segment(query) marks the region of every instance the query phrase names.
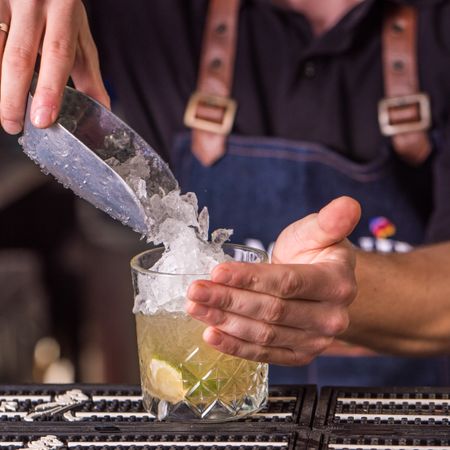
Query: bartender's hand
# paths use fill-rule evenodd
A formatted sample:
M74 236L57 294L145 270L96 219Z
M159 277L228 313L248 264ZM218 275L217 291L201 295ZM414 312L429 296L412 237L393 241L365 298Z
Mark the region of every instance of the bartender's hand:
M203 335L204 340L219 351L247 359L283 365L305 365L327 348L334 338L345 331L349 324L348 307L355 297L357 289L355 278L355 250L346 238L360 219L360 205L350 197L341 197L331 202L317 214L313 214L288 226L277 239L272 256L272 264L257 264L228 262L219 265L212 271L212 281L196 281L189 287L187 309L188 313L209 325Z
M41 61L38 84L31 110L31 117L34 125L41 128L49 127L56 119L61 105L63 89L71 75L76 88L93 97L109 107L109 99L101 79L97 51L89 29L86 12L81 0L0 0L0 21L9 27L9 32L0 31L0 46L1 80L0 99L1 123L5 131L11 134L17 134L22 130L27 97L35 67L37 56L41 52Z

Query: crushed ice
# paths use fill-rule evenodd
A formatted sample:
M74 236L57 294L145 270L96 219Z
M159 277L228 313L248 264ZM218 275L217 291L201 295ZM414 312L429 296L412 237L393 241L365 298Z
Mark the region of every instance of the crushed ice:
M183 194L178 190L149 195L155 188L150 189L152 177L148 159L134 150L131 136L124 129L118 129L105 137L101 148L95 150L98 155L124 179L140 201L145 211L147 231L145 237L149 243L164 245L165 249L162 257L150 270L157 273L174 274L190 274L182 277L150 275L139 277L139 293L136 297L133 311L151 314L160 309L173 312L184 311L185 295L189 284L195 278L192 274L198 274L197 278L205 278L211 271L214 266L231 258L225 254L222 248L224 242L230 238L232 230L221 229L213 232L209 241L209 216L206 207L199 212L197 197L193 192ZM73 132L77 126L76 118L70 116L66 117L62 115L58 120L69 132ZM69 155L68 148L62 146L53 150L64 157ZM32 159L36 158L32 145L28 143L27 153ZM19 138L20 145L24 146L24 138ZM43 172L48 173L45 167L40 166ZM130 221L127 216L122 222ZM72 155L74 161L77 155ZM99 195L95 191L92 195Z
M142 154L138 154L123 162L114 157L105 160L125 181L135 193L143 205L146 216L147 228L146 238L148 242L157 245L163 244L165 248L163 255L150 270L157 273L138 277L139 294L135 298L134 313L140 312L152 314L161 309L171 312L184 311L185 296L188 285L196 278L205 278L211 271L214 266L231 258L225 254L222 248L224 242L230 238L232 230L222 229L214 231L209 241L209 216L206 206L199 213L197 196L191 192L182 195L179 189L149 196L146 182L151 176L147 161ZM185 276L177 277L162 274L185 274Z

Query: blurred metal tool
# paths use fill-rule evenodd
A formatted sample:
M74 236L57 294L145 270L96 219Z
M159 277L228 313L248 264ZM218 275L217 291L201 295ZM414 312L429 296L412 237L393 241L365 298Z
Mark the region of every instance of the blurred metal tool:
M146 181L148 195L161 194L161 189L166 193L177 188L178 184L168 166L150 145L143 140L139 135L109 110L91 98L72 88L66 86L61 110L57 123L46 129L39 129L33 126L30 119L30 108L36 80L34 81L28 101L23 136L21 142L25 153L39 165L45 173L50 173L66 187L70 188L79 196L141 234L147 231L144 208L135 193L115 170L103 161L113 157L123 162L138 154L142 154L148 162L150 174Z

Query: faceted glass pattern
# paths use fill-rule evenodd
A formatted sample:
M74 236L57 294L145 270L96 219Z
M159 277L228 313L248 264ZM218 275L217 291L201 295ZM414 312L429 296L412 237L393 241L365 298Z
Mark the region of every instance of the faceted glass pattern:
M203 343L201 336L205 326L199 322L183 314L174 315L160 314L152 316L137 315L137 332L144 406L148 411L160 419L169 418L185 420L200 419L212 421L224 421L246 416L261 409L267 400L268 390L268 364L249 361L220 353ZM163 378L157 376L160 371Z
M184 312L185 294L189 286L194 280L210 278L208 274L162 273L151 269L159 259L165 249L155 248L137 256L131 261L135 301L135 310L140 368L144 407L159 419L223 421L236 419L258 411L265 405L268 395L268 365L223 354L204 343L202 336L206 326L188 315ZM222 250L233 259L248 263L260 263L267 262L267 254L263 251L232 244L225 244ZM136 308L137 299L140 305L146 308Z

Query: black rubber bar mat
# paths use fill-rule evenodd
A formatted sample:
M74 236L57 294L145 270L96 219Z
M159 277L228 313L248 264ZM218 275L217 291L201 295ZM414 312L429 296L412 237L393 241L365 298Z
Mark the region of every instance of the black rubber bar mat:
M370 387L326 387L321 390L313 426L314 428L335 430L342 429L358 431L363 429L368 430L386 429L399 430L412 430L416 429L443 430L450 434L450 388L440 387L386 388Z
M50 434L39 432L14 434L2 433L0 437L0 450L16 450L20 449L41 450L64 450L68 449L81 450L181 450L307 450L309 440L307 432L287 432L283 433L241 432L178 432L174 433L146 432L129 431L122 433L105 432L101 433L77 432L58 432Z
M144 411L142 404L140 387L135 386L91 385L23 385L19 386L0 386L0 429L6 425L19 424L31 427L33 423L50 422L54 424L85 423L97 423L118 424L122 423L145 424L159 424L153 416ZM289 386L274 386L270 388L268 405L262 410L254 415L237 421L222 423L221 426L237 427L239 423L250 423L266 425L273 424L310 428L317 399L316 387L312 386ZM172 426L177 426L176 422L164 422Z
M317 448L321 450L450 450L450 435L446 434L435 435L418 433L397 433L393 432L390 434L378 435L366 433L351 435L346 434L348 433L338 434L334 433L317 435L311 434L309 444L313 448Z

